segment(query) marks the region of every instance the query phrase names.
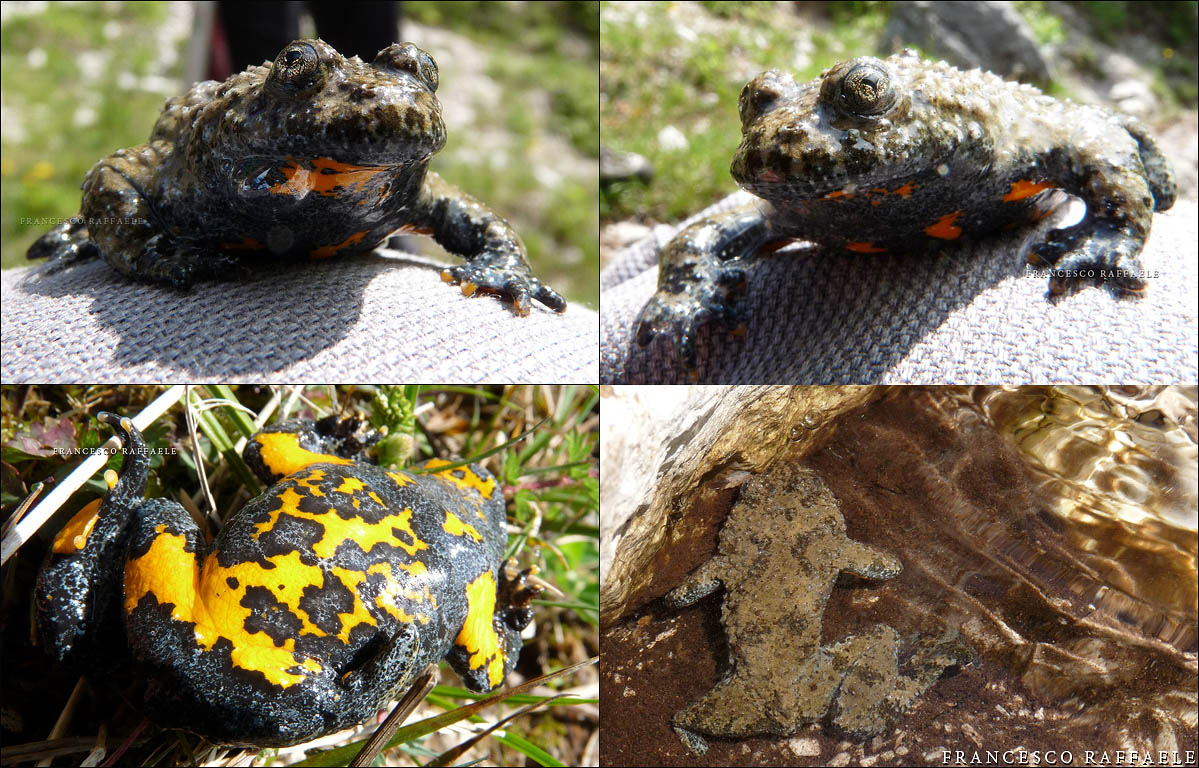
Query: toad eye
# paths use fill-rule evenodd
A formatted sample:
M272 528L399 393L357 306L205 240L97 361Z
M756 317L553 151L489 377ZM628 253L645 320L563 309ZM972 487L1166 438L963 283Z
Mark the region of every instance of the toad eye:
M771 109L775 102L783 96L789 86L794 86L793 79L777 70L769 70L758 75L743 88L738 101L738 108L743 130L763 114Z
M377 66L397 71L403 71L415 76L425 84L431 92L436 92L439 81L439 72L436 64L430 55L412 43L392 44L378 53L373 63Z
M268 79L274 85L293 92L305 91L323 80L325 71L321 64L321 59L316 49L308 42L295 42L284 48L275 59Z
M839 100L841 108L847 113L861 117L877 116L887 111L895 104L897 97L889 72L882 66L872 63L863 63L852 68L844 77L840 85Z

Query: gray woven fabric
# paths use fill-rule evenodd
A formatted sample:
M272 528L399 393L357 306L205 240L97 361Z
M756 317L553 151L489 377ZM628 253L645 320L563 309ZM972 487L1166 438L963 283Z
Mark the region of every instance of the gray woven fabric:
M750 306L745 336L733 336L716 328L701 328L697 343L700 382L769 384L782 383L1173 383L1196 380L1197 328L1196 204L1182 199L1168 213L1155 215L1151 237L1141 258L1146 269L1159 271L1142 299L1118 299L1105 289L1093 287L1050 301L1046 277L1027 270L1019 251L1025 235L1012 235L931 255L881 257L825 253L806 245L782 250L752 265L742 306ZM632 339L637 314L656 289L658 250L697 215L677 228L663 227L627 249L602 273L601 374L603 383L679 383L688 379L667 340L660 338L641 350ZM740 192L703 212L701 216L748 199Z
M246 283L202 283L185 292L145 285L122 278L99 260L41 278L34 274L40 267L2 272L2 373L4 382L170 382L227 378L250 382L353 382L506 383L593 382L597 379L598 318L595 312L574 303L560 316L535 304L529 317L518 317L494 296L463 297L459 288L441 282L437 265L426 258L382 250L368 256L266 268Z

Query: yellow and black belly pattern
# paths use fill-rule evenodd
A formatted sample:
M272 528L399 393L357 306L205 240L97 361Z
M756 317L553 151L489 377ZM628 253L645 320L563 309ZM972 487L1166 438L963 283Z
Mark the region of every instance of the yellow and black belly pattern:
M444 657L471 689L482 692L498 686L517 660L532 591L504 573L505 505L495 479L478 465L445 469L447 462L432 459L415 472L386 470L360 459L372 436L360 434L354 422L288 422L254 436L245 452L247 463L272 485L231 517L209 547L188 513L175 502L143 499L146 469L131 454L100 508L85 509L61 534L38 582L39 626L42 642L56 655L88 664L105 639L89 637L122 625L131 656L149 680L147 712L161 724L191 730L220 742L271 745L294 744L355 723ZM104 414L130 448L142 440L127 420ZM94 629L79 630L80 616L101 616Z

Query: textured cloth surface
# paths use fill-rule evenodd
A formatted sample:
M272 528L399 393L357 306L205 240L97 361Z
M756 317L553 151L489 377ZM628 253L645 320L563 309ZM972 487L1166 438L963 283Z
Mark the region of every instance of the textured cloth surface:
M516 317L509 306L492 296L463 297L459 288L440 281L440 267L426 258L381 250L367 256L263 268L249 282L201 283L184 292L128 281L98 259L52 275L38 276L39 267L3 271L3 378L5 382L172 382L230 378L240 381L499 383L593 382L597 379L598 318L595 312L574 303L560 316L535 303L529 317Z
M1197 215L1195 201L1179 200L1169 212L1155 214L1151 235L1140 261L1150 273L1145 297L1118 299L1106 288L1088 287L1069 295L1050 300L1047 275L1027 269L1020 251L1028 231L929 255L873 256L828 253L808 245L793 246L750 262L747 288L736 306L748 308L745 336L734 336L716 327L701 328L697 341L700 383L884 383L1173 383L1196 380ZM676 227L657 227L651 235L626 249L602 274L601 381L605 383L677 383L689 380L667 338L658 338L642 350L632 338L638 313L657 288L657 252L683 227L700 217L753 198L740 192Z

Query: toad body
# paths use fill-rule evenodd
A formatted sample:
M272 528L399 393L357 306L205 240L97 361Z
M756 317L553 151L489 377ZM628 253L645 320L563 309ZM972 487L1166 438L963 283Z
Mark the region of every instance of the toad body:
M893 555L849 539L837 501L815 471L790 465L778 465L748 481L721 529L717 554L665 597L674 606L687 606L723 587L722 619L730 654L728 671L712 690L675 715L671 723L683 744L699 755L708 749L704 737L733 738L794 735L802 726L826 719L834 733L861 740L884 733L948 667L970 663L975 656L969 647L955 637L919 640L900 666L900 639L895 629L882 623L828 645L821 645L822 615L839 572L846 571L868 579L889 579L901 572L901 562Z
M1031 86L1007 82L987 71L961 71L905 51L883 60L866 56L838 64L803 86L776 69L750 80L738 98L743 137L730 166L735 181L762 200L701 219L678 234L660 253L657 292L639 314L635 338L644 347L656 336L669 337L689 370L696 371L696 329L709 321L736 330L744 317L731 298L745 284L745 268L755 257L798 239L853 253L922 252L1043 218L1060 199L1059 189L1082 198L1088 211L1079 223L1052 231L1028 250L1028 261L1049 268L1052 295L1089 282L1103 282L1119 295L1142 293L1145 282L1138 256L1148 236L1154 210L1170 209L1176 196L1170 165L1144 127L1132 118L1100 108L1053 99Z
M259 432L246 446L245 461L270 487L228 518L210 546L186 509L172 500L144 498L150 457L142 436L125 417L100 415L121 437L125 458L120 475L110 472L108 496L78 512L55 539L36 586L39 642L50 654L89 675L111 673L117 680L146 679L145 713L160 725L192 731L219 743L278 747L306 741L363 721L445 657L470 690L484 692L499 686L514 666L522 646L520 632L532 619L529 601L540 590L503 560L507 543L504 497L493 476L477 465L452 468L436 458L423 464L424 473L384 469L361 459L365 440L355 420L289 421Z
M507 222L427 169L429 160L445 144L446 134L437 97L438 69L432 57L411 43L394 44L380 51L371 63L344 57L322 40L298 40L285 47L271 64L249 68L223 82L205 81L167 103L146 144L118 151L98 162L84 178L80 215L54 228L31 246L28 258L49 258L50 272L80 260L102 256L117 272L142 281L185 287L197 281L242 277L255 262L267 259L318 259L371 251L398 230L431 235L446 249L467 261L442 271L443 280L460 285L464 294L491 293L511 300L517 314L528 314L533 299L558 312L566 309L563 297L531 276L523 243Z

